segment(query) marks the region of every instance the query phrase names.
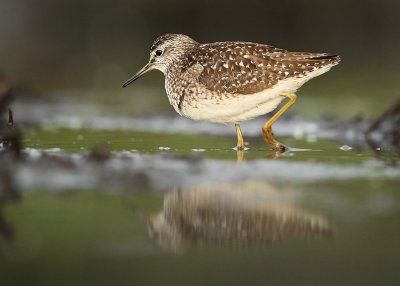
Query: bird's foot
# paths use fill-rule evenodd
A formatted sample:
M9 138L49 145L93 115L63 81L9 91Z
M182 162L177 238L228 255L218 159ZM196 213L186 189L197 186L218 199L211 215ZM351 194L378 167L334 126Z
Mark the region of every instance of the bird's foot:
M272 129L273 128L269 127L264 129L262 129L264 137L264 140L268 146L273 150L271 151L283 153L289 149L284 145L279 142L273 137Z

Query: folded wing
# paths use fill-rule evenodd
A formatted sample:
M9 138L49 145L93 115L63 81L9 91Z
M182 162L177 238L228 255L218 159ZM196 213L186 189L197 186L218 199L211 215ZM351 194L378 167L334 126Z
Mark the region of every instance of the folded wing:
M313 71L324 67L336 65L341 60L338 56L325 53L291 52L266 45L252 43L232 42L220 42L222 43L202 44L193 56L191 60L201 65L203 69L199 77L199 82L212 91L221 93L240 94L249 94L256 93L271 87L281 80L292 77L301 78Z

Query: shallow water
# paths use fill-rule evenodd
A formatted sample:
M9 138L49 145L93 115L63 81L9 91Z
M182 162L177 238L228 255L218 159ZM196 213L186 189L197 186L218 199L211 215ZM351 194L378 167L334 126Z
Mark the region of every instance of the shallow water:
M400 260L398 242L400 238L400 172L395 163L399 157L395 153L371 149L340 137L337 141L309 136L284 136L278 138L289 146L304 150L285 154L274 160L267 159L269 153L260 136L246 136L247 148L242 162L237 162L234 134L191 134L78 128L47 127L27 129L24 136L23 162L16 164L11 176L21 198L10 196L0 200L0 285L151 285L155 284L178 285L311 285L398 285L400 278L397 270ZM96 145L112 153L103 158L91 159L90 150Z

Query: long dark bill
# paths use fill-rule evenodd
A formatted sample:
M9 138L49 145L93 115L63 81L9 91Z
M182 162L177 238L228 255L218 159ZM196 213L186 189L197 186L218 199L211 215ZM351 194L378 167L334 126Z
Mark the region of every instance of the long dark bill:
M149 62L148 64L145 65L142 69L129 79L122 85L123 88L127 86L133 82L149 70L150 66L151 66Z

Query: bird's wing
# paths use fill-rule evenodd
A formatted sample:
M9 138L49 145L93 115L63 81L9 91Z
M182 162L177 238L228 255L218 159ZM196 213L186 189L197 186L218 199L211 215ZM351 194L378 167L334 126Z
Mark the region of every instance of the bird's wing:
M280 80L291 77L302 77L317 68L330 64L335 64L340 60L337 56L321 53L290 52L270 46L252 43L232 42L220 42L222 43L205 44L200 46L193 58L198 64L202 65L203 69L198 79L206 88L214 92L236 94L250 94L259 92L274 85Z

